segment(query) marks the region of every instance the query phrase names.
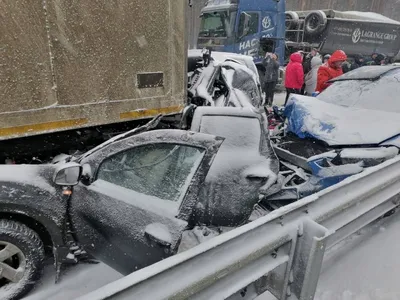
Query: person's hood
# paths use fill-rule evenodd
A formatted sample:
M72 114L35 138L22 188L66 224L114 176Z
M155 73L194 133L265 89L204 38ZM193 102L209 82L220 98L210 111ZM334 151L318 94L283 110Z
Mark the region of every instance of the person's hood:
M316 56L312 58L311 63L311 67L314 68L318 66L321 66L322 64L323 63L321 58L319 57L321 56Z
M345 61L347 60L347 56L344 51L340 50L336 50L332 55L329 60L329 64L331 65L336 62L341 61Z
M291 62L300 63L302 63L302 59L301 54L296 52L296 53L291 54L290 59Z

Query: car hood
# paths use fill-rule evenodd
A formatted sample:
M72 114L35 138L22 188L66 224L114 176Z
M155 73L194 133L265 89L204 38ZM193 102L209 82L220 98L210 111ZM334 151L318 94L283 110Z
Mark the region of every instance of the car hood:
M56 166L54 165L0 165L0 183L11 183L26 186L31 186L36 188L40 190L55 194L56 192L55 185L54 187L52 179Z
M312 138L320 140L331 146L358 145L378 145L400 134L400 114L352 107L346 107L324 102L316 98L296 95L290 98L285 110L285 115L288 120L288 131L293 133L302 138Z

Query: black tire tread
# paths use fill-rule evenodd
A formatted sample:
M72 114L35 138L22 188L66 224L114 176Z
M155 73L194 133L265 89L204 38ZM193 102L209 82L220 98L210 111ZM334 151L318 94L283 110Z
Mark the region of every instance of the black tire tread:
M25 225L19 222L10 220L1 219L0 222L0 228L3 232L7 233L7 231L10 233L17 232L24 235L29 238L30 242L32 245L37 247L37 249L44 248L43 243L37 233Z
M0 235L6 235L12 238L17 238L23 243L27 244L32 251L30 254L34 253L34 262L30 262L33 264L33 270L24 286L19 287L15 293L8 296L4 299L13 300L20 299L30 291L32 290L37 282L41 277L43 272L44 262L45 256L44 245L38 234L27 226L22 223L12 220L4 219L0 219ZM25 252L25 256L27 256Z

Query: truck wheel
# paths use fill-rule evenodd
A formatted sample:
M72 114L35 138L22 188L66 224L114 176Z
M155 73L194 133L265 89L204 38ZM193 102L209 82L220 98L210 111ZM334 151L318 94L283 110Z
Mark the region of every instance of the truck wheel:
M285 22L286 30L293 30L297 28L299 23L299 15L295 12L291 11L287 11L285 14Z
M305 32L310 35L315 35L319 34L326 28L327 22L327 18L326 14L322 11L321 12L320 10L309 13L305 19Z
M21 223L9 220L2 219L0 222L0 293L2 300L13 300L20 299L30 291L41 277L43 269L44 253L44 247L42 242L37 233Z

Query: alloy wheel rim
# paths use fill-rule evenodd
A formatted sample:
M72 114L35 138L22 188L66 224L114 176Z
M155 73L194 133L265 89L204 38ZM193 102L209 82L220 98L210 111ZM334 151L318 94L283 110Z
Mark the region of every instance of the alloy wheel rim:
M18 247L11 243L3 241L0 241L0 279L1 281L5 280L8 283L17 283L23 278L26 268L26 258L22 251Z

